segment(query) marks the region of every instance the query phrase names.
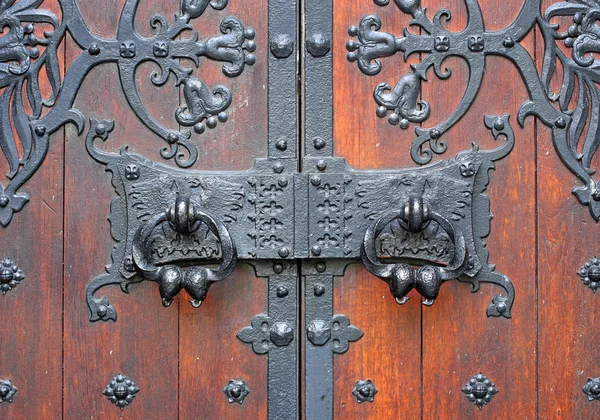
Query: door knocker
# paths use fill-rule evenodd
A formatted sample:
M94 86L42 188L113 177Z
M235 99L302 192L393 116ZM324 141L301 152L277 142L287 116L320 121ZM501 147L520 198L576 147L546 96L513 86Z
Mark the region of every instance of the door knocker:
M455 279L464 273L469 261L463 233L447 219L432 209L430 204L421 197L410 197L408 201L403 208L386 213L369 226L365 233L361 249L361 259L368 271L387 282L397 303L402 305L410 298L406 295L415 288L425 299L422 303L427 306L431 306L437 297L442 283L449 280ZM386 226L395 220L399 222L401 228L412 233L422 232L431 222L436 222L448 236L453 246L452 258L446 267L426 265L416 269L405 263L384 264L379 262L377 257L376 240Z
M175 203L168 210L153 217L138 228L133 240L132 256L136 270L144 280L157 281L163 305L169 307L175 297L183 288L189 294L192 306L196 308L200 307L206 296L211 285L215 282L223 280L233 272L237 259L237 254L235 246L227 229L223 223L203 211L186 196L177 196ZM185 271L180 267L173 264L158 266L152 261L150 245L155 229L165 222L176 232L182 235L189 235L196 231L203 222L220 242L222 260L218 268L200 267L196 266Z

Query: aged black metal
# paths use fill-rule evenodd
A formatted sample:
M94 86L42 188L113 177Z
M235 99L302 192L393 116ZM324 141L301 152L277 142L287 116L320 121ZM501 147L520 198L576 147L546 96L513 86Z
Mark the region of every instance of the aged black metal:
M198 67L200 57L223 62L223 74L233 78L255 63L255 33L234 16L221 20L221 34L200 41L196 32L184 39L180 35L210 8L222 10L229 0L181 0L181 10L171 23L161 16L153 17L154 36L141 37L133 24L139 0L125 0L115 39L94 35L87 27L74 0L59 0L62 17L38 8L43 0L0 1L0 70L0 148L8 164L7 182L0 185L0 225L7 226L14 213L21 210L30 197L18 191L40 166L47 152L50 134L72 121L83 134L86 118L72 107L81 83L94 66L111 62L118 66L122 90L133 111L148 129L166 142L159 155L180 167L153 162L122 147L118 154L95 147L98 139L106 141L116 125L110 120L90 120L85 145L91 157L111 172L116 195L110 206L111 233L115 242L110 267L88 285L86 296L91 321L116 321L116 311L107 298L94 296L105 285L118 284L126 293L130 284L144 280L156 281L165 307L184 288L195 307L200 306L213 282L224 280L240 261L253 265L258 277L267 278L269 293L268 313L256 315L237 335L258 354L268 353L269 418L297 418L298 346L304 336L306 368L306 418L325 419L332 417L333 391L333 355L343 353L364 333L344 315L333 313L333 282L349 264L360 262L389 284L393 296L401 305L412 288L422 293L426 306L433 303L443 282L453 279L470 283L474 293L483 281L501 286L505 294L493 297L486 315L510 318L514 295L513 284L490 263L484 240L490 232L491 208L485 193L491 169L512 150L515 141L508 115L484 117L484 125L504 143L492 150L480 150L476 144L452 158L421 167L382 171L361 171L350 168L341 157L334 157L332 41L333 0L305 0L305 38L298 42L298 13L296 1L269 0L268 109L268 155L246 172L208 172L189 169L199 154L192 137L225 122L234 94L223 84L209 88L178 60L186 57ZM590 0L573 0L555 4L541 14L539 0L527 0L516 20L502 31L486 31L478 1L466 0L469 22L462 33L447 32L442 23L451 13L441 9L430 19L418 0L393 0L423 32L417 35L405 30L400 38L380 30L383 23L377 15L366 15L357 27L349 28L348 57L367 76L379 74L382 58L402 51L405 57L418 52L424 58L393 87L382 82L374 91L378 116L403 129L427 121L432 106L419 95L429 67L443 80L451 75L441 64L449 56L459 56L470 64L469 82L458 108L443 122L431 128L416 127L411 153L414 161L425 165L448 148L440 138L469 110L478 93L489 54L505 57L517 65L530 94L516 120L534 115L551 128L558 156L585 185L573 191L597 221L600 217L600 194L593 176L592 159L599 145L600 119L599 68L591 53L600 49L595 33L599 6ZM150 77L155 86L164 85L173 74L186 106L173 110L182 129L168 129L152 118L137 92L135 80L138 67L144 61L153 61L161 70ZM117 376L104 393L121 408L134 398L138 388L127 377ZM545 42L543 70L539 74L532 57L519 42L537 26ZM468 398L480 407L498 391L479 374L464 388ZM57 52L68 33L82 50L62 77ZM304 142L298 142L298 53L304 65ZM23 278L11 263L1 268L2 292L13 287ZM303 332L297 319L298 279L303 277L306 308ZM548 87L558 61L564 69L563 87L557 95ZM372 402L376 389L366 382L357 383L355 395ZM245 395L240 384L225 387L227 397L241 403ZM558 16L573 18L573 24L565 33L551 20ZM52 89L49 97L42 99L38 79L44 74ZM589 265L581 279L597 286ZM558 48L557 40L564 40L571 57ZM573 102L575 79L579 88L577 103ZM38 34L41 23L54 28ZM391 0L374 0L378 6L387 6ZM299 160L300 143L305 147Z
M589 401L600 400L600 378L588 378L583 388L583 392L586 394Z
M427 80L426 73L431 66L439 79L448 79L452 72L441 64L450 56L460 57L469 64L469 81L461 101L455 111L444 121L430 128L415 127L416 137L412 143L411 154L414 161L421 164L430 162L434 154L445 153L448 145L440 138L465 115L477 97L486 67L486 57L491 56L505 57L516 65L528 90L529 98L521 107L518 114L518 120L521 126L528 115L536 116L551 129L555 148L563 162L585 184L572 190L581 203L588 206L591 214L597 222L600 218L600 191L593 177L592 161L600 143L600 93L596 84L600 81L598 62L591 53L600 50L597 21L600 6L593 0L568 0L553 4L542 12L540 0L526 0L516 19L503 30L486 31L479 0L465 0L468 16L466 28L458 32L448 31L442 23L452 17L448 9L439 9L431 20L418 0L393 0L402 12L412 16L411 24L419 27L421 33L413 33L406 28L397 36L380 30L384 22L375 14L363 16L359 25L349 27L349 35L359 39L347 41L348 60L357 63L359 70L369 76L378 75L383 65L379 59L401 52L406 59L415 52L423 56L418 64L411 66L412 71L399 79L394 88L386 83L379 84L374 91L378 117L385 118L390 112L389 123L406 130L412 123L423 123L430 115L430 103L419 99L422 82ZM538 73L534 58L520 43L535 27L540 30L545 46L542 72ZM550 82L558 63L563 67L563 83L559 93L554 93L550 87ZM552 20L557 17L570 18L573 24L565 31L560 31L560 25ZM387 6L391 0L373 0L378 6ZM558 44L562 39L570 55L560 49ZM578 86L578 97L574 100L575 80ZM553 106L552 102L558 102L558 107Z
M16 287L25 277L23 273L15 263L10 258L6 258L0 262L0 290L4 294Z
M584 285L588 286L594 293L600 288L600 260L595 256L587 261L579 270L578 274Z
M231 379L224 388L223 391L227 398L229 403L236 403L243 404L245 398L250 392L248 387L244 381Z
M4 380L0 379L0 404L4 402L9 403L13 403L14 397L18 390L13 384L11 380L9 379Z
M185 30L191 28L190 22L205 13L208 6L220 10L227 6L228 0L181 0L181 11L170 25L165 17L158 15L152 18L151 25L156 31L152 37L143 37L136 31L134 21L139 0L127 0L122 10L116 37L112 39L104 38L92 33L86 25L75 0L59 0L62 14L62 20L49 10L38 9L43 0L21 0L0 2L0 25L8 29L0 39L0 88L5 88L0 97L0 148L9 165L8 184L0 188L0 225L7 226L14 212L20 211L30 197L17 191L40 166L48 150L49 136L68 122L74 123L81 134L85 124L84 116L72 106L81 84L91 69L100 64L112 62L118 65L122 90L132 110L145 125L167 143L159 152L164 159L173 159L179 167L190 167L197 159L197 147L191 140L191 130L168 129L151 117L137 90L136 83L137 70L141 63L152 60L161 70L152 74L151 81L158 86L164 85L171 74L175 76L176 84L182 86L186 106L174 110L177 121L184 127L191 127L199 134L227 120L226 110L232 102L232 94L227 87L220 85L210 88L203 82L192 75L192 69L183 66L179 59L187 58L198 67L200 57L223 62L222 72L229 77L237 76L256 60L252 52L256 49L253 30L244 26L237 17L226 17L220 24L221 34L200 41L197 31L187 38L178 37ZM82 50L81 54L74 60L62 80L57 51L68 33ZM44 73L52 89L48 98L43 98L39 88L40 78ZM51 25L53 29L36 33L37 24ZM42 112L45 107L49 109L47 113Z
M461 391L466 394L466 398L481 410L483 406L489 403L498 392L494 383L490 381L487 377L480 373L471 378L465 385Z
M139 391L139 389L135 383L128 377L118 373L107 385L103 393L108 399L118 407L122 409L131 404Z
M354 388L351 393L355 396L358 403L367 402L373 402L376 394L378 391L371 380L358 380Z

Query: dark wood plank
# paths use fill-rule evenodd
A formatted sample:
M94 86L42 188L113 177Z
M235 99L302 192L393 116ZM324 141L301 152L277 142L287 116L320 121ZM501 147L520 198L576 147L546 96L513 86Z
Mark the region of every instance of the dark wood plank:
M516 137L516 146L510 155L495 166L488 191L494 216L487 241L491 263L512 280L516 289L516 298L511 319L486 318L486 310L491 300L502 289L483 283L478 294L470 294L470 285L451 282L445 284L433 307L423 309L423 414L428 418L536 418L536 341L535 190L535 152L533 119L528 119L523 130L517 126L516 113L527 95L516 68L507 60L489 56L486 74L478 97L470 111L445 137L450 147L443 158L451 157L461 150L468 149L473 141L485 149L496 147L497 143L483 124L484 114L500 115L509 112ZM469 74L466 64L457 59L446 63L454 72L448 81L440 81L431 73L430 82L423 86L423 98L432 104L432 116L424 125L429 126L447 117L455 108L462 96ZM522 5L520 0L480 2L488 30L500 29L513 21ZM470 378L480 372L489 377L500 391L481 411L460 391ZM466 26L466 10L463 0L437 0L423 2L431 15L441 8L448 8L453 16L447 27L457 32ZM522 44L533 51L533 37L529 36Z
M69 127L66 144L65 231L65 317L64 418L82 418L97 417L111 419L121 418L171 419L178 418L178 308L176 304L167 309L162 307L156 284L148 282L132 286L128 296L117 287L103 289L105 294L118 310L118 323L89 323L84 288L96 276L102 273L105 265L109 263L112 246L108 222L109 204L114 195L109 174L88 156L82 140ZM87 117L116 119L116 127L105 148L116 151L124 144L130 144L133 150L158 161L158 151L165 143L142 125L130 110L122 93L115 66L105 65L92 70L84 83L75 104ZM153 115L172 127L177 127L173 115L179 103L178 90L170 83L159 89L151 84L149 77L152 66L141 66L138 75L141 96ZM79 2L85 18L91 28L104 36L114 36L123 1L109 2ZM131 405L122 411L101 394L109 380L118 373L130 376L141 389ZM149 34L149 18L158 12L170 19L179 5L171 1L142 2L138 11L137 26L140 33ZM67 50L69 60L80 53L78 47L71 42Z
M211 287L209 295L200 309L195 309L184 299L180 299L181 320L180 325L180 418L185 419L267 419L267 369L268 355L258 355L253 352L251 346L240 341L236 336L239 330L248 325L254 316L261 313L267 313L267 302L268 296L267 279L257 279L251 267L244 265L237 269L230 278ZM231 379L245 381L250 391L243 404L229 403L222 390Z
M334 419L391 418L420 418L422 405L419 396L421 381L421 305L414 294L409 302L401 308L396 304L386 284L358 266L350 266L344 276L336 279L334 293L334 313L347 315L352 323L363 330L364 335L359 341L352 343L347 353L334 356ZM334 83L334 138L336 155L344 157L352 167L363 169L397 168L412 164L409 154L410 134L390 125L375 116L376 105L372 98L373 89L383 81L394 84L400 75L410 69L399 56L383 58L383 71L373 78L361 74L355 63L347 62L345 45L349 37L348 26L357 25L363 15L377 13L384 23L382 30L397 34L409 21L394 5L384 8L377 7L371 0L349 1L334 1L334 37L333 41ZM358 404L351 392L357 381L371 379L378 390L374 404L366 403Z
M0 418L21 419L56 419L62 416L62 316L63 198L64 130L59 130L51 136L49 151L41 167L21 190L29 195L30 200L21 211L15 214L7 228L0 227L0 261L10 257L26 276L18 286L4 295L0 295L0 310L3 320L0 330L0 379L11 379L18 391L12 404L0 404ZM40 74L40 89L45 98L50 94L50 86L43 70ZM56 1L46 1L43 6L60 16L60 9ZM4 158L0 156L0 183L4 181L8 166ZM50 28L37 24L36 34L41 37L41 32ZM64 59L64 47L60 47L58 56L61 66Z
M599 226L592 218L587 208L581 205L570 191L580 183L560 160L553 146L551 131L538 123L538 219L539 325L539 366L538 379L539 419L569 418L586 419L597 418L598 405L594 402L589 402L582 389L588 378L600 376L597 358L600 333L595 326L600 317L597 296L582 283L577 273L586 261L596 255L600 256L598 246ZM551 87L558 91L562 83L562 70L559 65ZM538 66L542 64L543 42L538 42ZM572 19L557 19L563 29L572 24ZM550 5L554 1L543 1L542 11ZM597 167L599 161L597 155L591 165ZM578 101L576 87L572 105Z
M184 298L180 300L179 376L180 397L179 404L181 418L213 419L218 418L239 419L244 418L261 419L267 417L267 356L255 354L250 346L240 341L236 336L239 330L248 325L255 315L268 312L267 303L268 294L267 279L257 279L249 266L242 266L228 279L213 286L201 308L194 310ZM256 34L256 64L247 67L239 77L227 78L222 71L222 63L201 59L200 67L194 74L210 86L221 84L228 86L232 93L232 103L228 111L228 121L196 137L200 155L194 169L226 171L250 169L255 159L267 155L267 103L268 1L262 0L253 2L230 2L224 10L218 11L209 7L203 16L193 21L193 28L198 31L201 39L219 34L219 23L228 16L235 16L247 27L252 27ZM250 392L243 404L229 403L222 390L230 379L241 379L248 385Z

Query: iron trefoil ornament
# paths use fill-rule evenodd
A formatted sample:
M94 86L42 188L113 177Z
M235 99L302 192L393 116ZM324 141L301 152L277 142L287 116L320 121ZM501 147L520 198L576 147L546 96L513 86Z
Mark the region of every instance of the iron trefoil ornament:
M380 17L374 14L364 16L358 26L349 27L348 60L357 63L359 70L370 77L378 74L383 65L380 59L402 52L405 59L418 52L423 57L418 64L411 66L411 72L401 77L393 88L388 83L381 83L374 89L374 98L377 105L377 115L382 118L388 116L389 123L406 130L412 123L424 123L428 118L432 106L425 100L419 99L421 84L427 80L426 73L430 67L439 79L448 79L452 72L441 64L450 56L460 57L469 64L469 80L459 105L445 120L432 127L415 126L416 138L412 141L411 156L415 162L421 164L430 162L434 154L444 153L448 147L441 137L466 114L477 97L486 69L487 56L501 56L515 64L528 90L529 97L520 108L517 119L521 126L527 116L534 115L552 130L553 143L562 161L584 185L573 190L579 201L588 207L591 214L596 221L600 220L600 193L599 180L593 178L593 159L600 145L600 91L596 83L600 82L600 63L591 53L600 51L600 28L597 24L600 6L595 0L569 0L556 3L541 12L541 0L526 0L516 19L504 29L497 31L486 31L479 0L465 0L468 16L466 28L459 33L448 31L442 23L452 16L447 9L438 10L431 19L418 0L392 0L401 11L412 16L410 24L420 28L422 34L416 34L405 28L401 37L381 30L383 23ZM541 34L545 45L542 71L538 73L534 58L520 43L536 26ZM551 90L550 82L556 71L559 62L563 69L563 84L558 94ZM570 19L572 23L567 30L561 30L560 25L553 20L558 17ZM391 0L373 0L378 6L387 6ZM563 40L568 52L564 52L558 45ZM576 84L578 88L577 100L574 95Z
M226 110L232 102L232 94L226 86L218 85L211 88L192 74L193 70L182 65L180 59L188 59L198 67L200 57L223 62L222 71L228 78L240 75L247 65L255 64L255 56L251 53L256 49L254 29L247 28L234 16L227 17L220 22L220 34L201 40L195 31L188 38L180 37L183 31L192 29L191 22L205 13L209 7L220 11L227 6L228 0L182 0L180 12L170 24L165 17L156 14L149 23L155 31L151 37L143 37L136 32L134 21L139 0L127 0L123 6L115 39L103 38L91 32L86 25L75 0L59 0L62 14L62 20L49 10L38 9L44 0L8 0L0 2L0 26L6 28L0 39L0 88L5 88L0 95L0 156L8 162L7 184L0 187L0 225L7 226L15 212L19 212L30 198L19 190L41 165L48 151L49 136L68 122L75 123L81 135L84 128L84 116L71 106L84 79L93 67L106 63L117 63L122 90L133 112L147 127L167 143L159 152L164 159L173 159L179 167L189 167L196 161L198 151L191 139L191 129L175 130L166 127L151 117L137 90L136 81L137 70L141 63L151 61L160 68L150 76L152 83L157 86L165 85L171 74L182 88L185 105L175 110L176 119L182 127L191 127L199 134L227 120ZM81 48L81 52L61 78L58 51L68 33ZM43 98L39 88L41 76L47 78L51 88L50 96Z

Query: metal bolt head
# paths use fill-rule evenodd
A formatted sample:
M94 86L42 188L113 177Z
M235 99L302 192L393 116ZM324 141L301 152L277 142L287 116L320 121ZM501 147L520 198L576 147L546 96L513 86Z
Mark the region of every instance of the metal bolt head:
M91 44L88 49L88 53L91 55L98 55L100 52L100 48L97 44L93 43L95 44Z
M315 256L319 256L321 254L322 250L320 246L316 245L314 245L311 249L311 253Z
M43 125L40 125L36 126L35 130L34 130L36 134L40 137L44 135L46 132L46 127Z
M316 165L317 169L320 171L324 171L327 167L327 162L324 160L319 160Z
M316 269L319 273L323 273L326 269L326 265L325 262L318 262L316 265Z
M9 203L9 199L6 195L2 195L1 197L0 195L0 207L6 207Z
M288 289L284 286L279 286L277 289L276 293L279 298L283 298L287 296L289 293Z
M285 139L281 139L277 141L276 146L278 150L283 151L287 150L288 144L287 140Z
M288 323L284 322L275 322L271 328L270 333L270 339L276 346L281 347L289 345L293 339L294 335L293 329Z
M514 41L512 37L508 36L506 36L503 42L504 47L508 48L512 48L514 45Z
M288 184L288 179L283 177L278 179L278 185L283 188L284 186L285 188Z
M559 117L555 122L555 126L560 129L564 129L566 126L566 121L564 117Z
M312 178L311 176L311 184L314 186L319 186L321 183L321 178L317 176L313 176Z
M324 35L320 33L315 33L307 40L306 44L306 48L309 53L314 57L321 57L326 55L330 50L331 46L331 42L329 38Z
M314 285L314 295L318 297L324 295L325 291L326 291L324 285L320 283L318 283Z
M284 268L282 264L277 263L273 265L273 271L277 274L281 274L283 272Z
M314 139L313 142L315 149L319 150L323 149L326 145L326 141L323 139L319 137L318 137Z
M294 43L292 37L287 34L278 34L271 39L270 45L271 53L277 58L283 59L289 57L293 51L294 47Z
M282 247L278 252L279 256L283 258L287 258L289 256L290 252L289 248L285 247Z
M331 336L331 330L328 323L322 320L313 320L307 328L307 336L309 340L313 345L317 346L321 346L327 343Z
M273 165L273 171L276 173L282 173L284 169L284 167L282 163L278 162Z

